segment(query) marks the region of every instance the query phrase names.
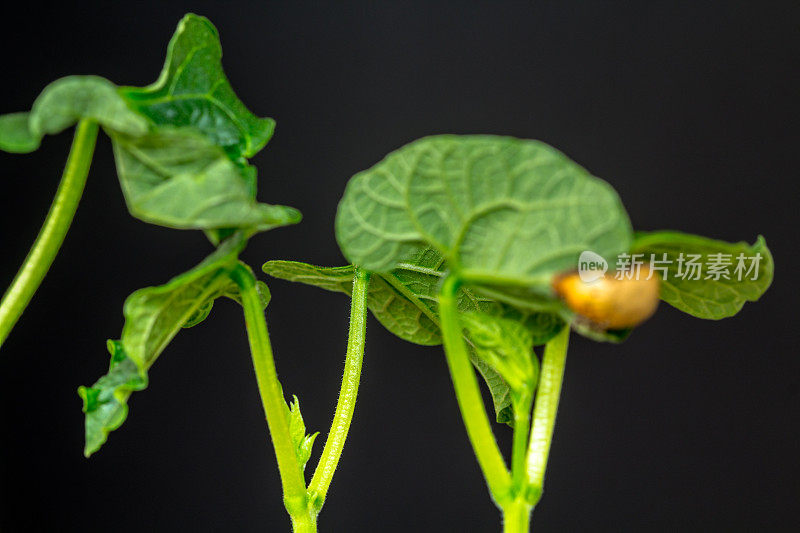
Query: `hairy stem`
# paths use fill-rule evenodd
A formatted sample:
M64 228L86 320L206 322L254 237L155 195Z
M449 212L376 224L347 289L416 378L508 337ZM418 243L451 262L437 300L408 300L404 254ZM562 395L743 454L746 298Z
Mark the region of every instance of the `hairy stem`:
M458 317L456 296L459 286L459 280L451 276L446 278L440 290L439 299L439 307L445 352L461 413L469 438L494 500L501 505L508 497L511 486L511 478L492 432L489 420L480 393L477 380L470 361Z
M318 465L309 486L309 493L313 499L314 505L318 512L323 504L333 476L341 455L353 416L359 386L365 343L365 332L367 313L367 295L369 279L369 273L361 269L356 269L353 285L350 316L350 321L345 366L341 388L332 424Z
M309 504L304 512L299 512L291 515L293 533L317 533L317 511Z
M529 486L529 500L531 504L535 505L542 493L546 467L551 444L564 373L569 335L569 327L564 327L545 347L541 368L539 382L534 405L533 424L528 452L526 468Z
M244 266L239 265L232 273L232 277L239 287L253 362L259 391L278 465L283 491L285 505L292 519L292 523L303 527L302 531L315 531L308 528L309 520L313 521L317 516L310 514L303 471L298 460L289 429L288 410L277 375L265 317L252 273Z
M77 125L72 145L58 190L41 229L23 264L0 302L0 347L4 342L19 318L27 306L50 268L62 244L73 219L84 189L95 147L98 130L98 123L83 118Z

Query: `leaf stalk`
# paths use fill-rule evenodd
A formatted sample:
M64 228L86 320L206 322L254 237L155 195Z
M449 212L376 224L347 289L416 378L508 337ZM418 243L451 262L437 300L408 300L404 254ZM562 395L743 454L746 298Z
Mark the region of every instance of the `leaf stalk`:
M532 505L536 504L542 493L547 462L551 445L564 374L570 329L565 326L545 347L533 414L533 425L529 445L526 466L529 488L529 500Z
M0 347L3 344L40 285L52 264L64 240L73 219L84 190L94 151L99 127L95 120L83 119L78 122L71 148L58 190L40 231L23 264L0 302Z
M511 495L511 477L496 442L480 393L477 380L470 361L458 318L457 301L457 292L460 286L460 279L450 274L441 285L439 296L439 308L445 352L459 406L468 435L494 501L502 508Z
M351 303L350 320L345 366L341 388L332 424L319 462L309 486L309 494L312 498L312 503L317 511L321 510L334 473L340 459L353 416L359 387L365 344L368 288L370 273L357 267L354 278Z

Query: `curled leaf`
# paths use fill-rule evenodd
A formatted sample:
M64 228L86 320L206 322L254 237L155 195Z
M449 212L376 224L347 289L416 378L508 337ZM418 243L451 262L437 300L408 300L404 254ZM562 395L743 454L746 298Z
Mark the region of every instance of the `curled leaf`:
M179 229L203 229L215 246L240 229L249 234L299 222L301 214L293 208L259 203L256 199L256 170L246 162L265 145L274 131L274 120L254 116L236 96L221 66L221 47L217 31L207 19L189 13L180 23L169 45L164 68L157 82L145 88L118 87L106 79L95 76L72 76L60 79L48 85L34 103L31 112L0 116L0 150L23 153L36 150L45 134L56 134L84 119L96 121L112 139L119 178L129 211L135 217L146 222Z
M116 86L104 78L93 76L70 76L55 81L46 87L34 103L30 113L16 113L0 116L0 149L13 152L24 153L35 151L45 134L56 134L74 125L81 119L89 119L97 122L109 131L131 135L142 135L148 131L148 122L144 117L132 111L117 91Z
M109 340L107 344L111 359L108 372L90 387L80 386L77 392L83 401L83 411L85 415L85 448L84 452L87 458L106 442L109 432L119 428L126 418L128 411L127 401L132 392L144 390L148 384L147 371L141 369L126 355L121 342Z
M221 62L222 52L218 31L207 18L188 13L180 22L169 44L165 64L157 81L148 87L140 88L127 87L122 89L122 93L134 109L146 116L156 125L188 127L203 134L214 144L221 147L235 160L251 157L261 150L271 137L276 123L271 118L258 118L250 112L235 94L223 70Z
M237 264L237 256L244 244L243 239L233 239L223 244L219 249L194 268L174 278L164 285L140 289L129 296L124 305L125 324L122 333L122 341L127 355L141 367L145 367L152 363L191 317L196 316L196 312L224 293L231 284L228 274Z
M653 259L664 262L667 271L661 275L661 299L680 310L696 317L715 320L733 316L741 310L745 302L758 300L771 285L774 273L774 265L771 253L763 237L759 236L753 246L744 242L732 243L684 233L668 231L637 232L632 248L632 253L642 253L645 260ZM687 272L692 268L686 264L693 257L698 259L695 265L708 266L713 263L714 258L718 259L718 273L698 271Z
M181 328L196 324L207 316L213 300L228 293L232 283L228 275L237 264L237 256L244 244L244 238L236 236L221 245L219 249L196 267L160 286L144 288L133 293L126 301L124 307L125 322L120 341L109 341L108 346L112 356L108 373L90 387L81 387L78 391L84 402L86 441L84 453L87 457L98 450L106 441L108 433L118 428L124 421L128 413L127 400L132 392L144 389L147 385L147 373L158 357Z
M144 221L174 228L185 229L251 228L247 231L261 231L301 221L300 213L293 208L258 203L255 198L255 168L234 163L219 146L213 144L192 130L164 127L145 136L112 135L119 179L131 214Z
M27 153L35 151L40 144L40 140L30 129L29 121L30 113L26 112L20 112L3 115L0 115L0 150L12 153Z

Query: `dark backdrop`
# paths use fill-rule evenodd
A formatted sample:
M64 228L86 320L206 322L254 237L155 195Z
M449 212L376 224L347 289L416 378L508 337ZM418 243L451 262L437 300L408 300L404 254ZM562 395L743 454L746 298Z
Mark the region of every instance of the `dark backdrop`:
M667 306L620 347L573 339L544 498L533 516L538 531L785 530L799 526L797 277L798 67L800 12L795 2L605 2L308 4L259 2L69 2L53 8L34 2L0 15L0 49L3 55L0 113L26 109L48 81L69 74L100 74L119 84L147 84L157 77L169 37L184 11L209 15L222 34L225 67L239 95L256 112L277 119L276 137L254 161L260 171L260 199L299 207L306 216L302 224L255 237L243 257L254 266L274 257L342 265L332 228L336 206L348 178L402 144L431 133L498 133L545 140L614 184L639 229L673 228L734 241L765 235L779 266L774 286L758 304L748 304L737 317L719 322L696 320ZM128 217L115 175L109 142L102 138L74 226L47 279L1 353L3 531L287 531L277 472L250 366L241 312L235 304L220 303L207 323L179 335L152 370L150 390L134 395L129 420L90 461L82 457L83 426L76 386L93 382L108 366L104 339L120 335L122 300L136 288L160 283L194 265L211 250L202 234L152 227ZM404 344L370 318L362 389L351 435L320 522L324 531L499 531L499 514L491 503L462 426L441 349ZM344 354L348 306L344 296L273 280L269 320L284 390L300 396L308 427L325 432L332 415ZM71 138L67 133L46 140L40 151L26 157L0 153L0 286L9 282L34 238L55 189ZM497 430L507 448L511 431Z

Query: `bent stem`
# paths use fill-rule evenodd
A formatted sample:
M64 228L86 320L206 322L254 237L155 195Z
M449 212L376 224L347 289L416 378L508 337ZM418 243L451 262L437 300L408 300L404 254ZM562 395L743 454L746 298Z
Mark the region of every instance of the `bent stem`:
M529 486L528 500L534 507L542 495L546 467L550 449L564 374L570 329L567 325L551 341L546 344L542 362L538 388L536 394L533 418L533 426L529 445L526 468Z
M282 486L285 506L291 518L295 532L311 533L316 531L316 514L310 510L302 468L298 460L290 432L286 405L281 386L278 379L264 313L258 293L256 289L254 276L246 267L239 265L230 275L239 287L253 363L260 395L278 465Z
M0 302L0 345L1 347L32 298L52 264L62 244L73 219L84 189L95 147L98 130L98 123L84 118L77 125L73 142L57 192L41 229L23 264Z
M332 424L321 457L309 486L308 494L317 513L321 510L342 452L352 419L359 387L365 343L365 333L367 313L367 293L370 274L362 269L356 269L352 293L349 330L345 364L341 388Z
M494 501L502 508L509 498L511 485L511 478L491 429L489 420L480 393L477 380L470 361L458 317L456 297L460 282L456 277L448 276L441 287L439 297L439 308L445 353L463 420L474 451L487 483Z

